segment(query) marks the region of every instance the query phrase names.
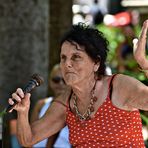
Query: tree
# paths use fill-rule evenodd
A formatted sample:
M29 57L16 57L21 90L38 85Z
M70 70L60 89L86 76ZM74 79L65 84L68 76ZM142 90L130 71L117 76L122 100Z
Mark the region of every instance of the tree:
M50 38L49 45L49 68L50 70L53 66L54 65L58 63L59 62L60 48L59 50L60 46L59 48L60 43L60 39L62 35L72 23L72 0L65 0L67 1L61 0L50 0L50 10L49 29L49 40Z
M1 0L0 3L0 99L0 104L3 104L3 106L6 106L8 98L9 98L11 93L14 92L17 87L23 87L33 73L38 73L42 75L45 80L45 84L38 89L35 90L32 97L33 101L31 102L35 102L34 98L41 98L47 96L48 61L48 9L49 5L48 4L48 0ZM8 134L4 132L5 139L3 138L4 147L9 147L8 142ZM6 125L8 124L3 124Z

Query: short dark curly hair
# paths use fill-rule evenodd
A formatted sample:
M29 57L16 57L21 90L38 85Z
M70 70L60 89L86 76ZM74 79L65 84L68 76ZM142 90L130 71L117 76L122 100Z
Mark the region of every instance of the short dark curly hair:
M100 75L104 75L105 73L106 66L105 64L107 56L108 48L108 42L106 38L104 37L103 33L94 28L83 23L79 23L75 25L74 25L65 33L61 39L61 44L59 45L63 46L61 45L66 41L67 41L73 44L76 43L80 45L81 46L83 46L86 52L91 59L96 62L100 62L100 66L97 72L98 76ZM78 47L77 49L79 50Z

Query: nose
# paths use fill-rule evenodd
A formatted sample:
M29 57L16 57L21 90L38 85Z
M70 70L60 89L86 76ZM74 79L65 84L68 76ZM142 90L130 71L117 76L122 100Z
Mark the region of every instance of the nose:
M67 59L65 63L65 67L67 68L71 68L72 67L72 63L70 59Z

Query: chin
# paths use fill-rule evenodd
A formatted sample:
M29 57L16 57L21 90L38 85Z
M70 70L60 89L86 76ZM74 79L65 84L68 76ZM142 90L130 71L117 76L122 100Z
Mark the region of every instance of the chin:
M76 82L74 81L66 81L66 85L70 86L70 87L74 85L75 85Z
M77 83L77 79L76 79L73 77L67 77L63 80L65 80L66 85L71 86L75 85Z
M71 86L73 84L70 82L66 82L66 85Z

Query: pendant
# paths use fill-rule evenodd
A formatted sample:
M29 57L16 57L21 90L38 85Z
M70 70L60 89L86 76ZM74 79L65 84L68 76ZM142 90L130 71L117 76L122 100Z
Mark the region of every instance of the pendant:
M92 105L90 108L91 113L92 112L94 112L94 107Z
M96 102L97 101L97 97L95 96L92 98L93 102Z
M81 127L85 127L85 121L87 120L80 120L80 125Z

